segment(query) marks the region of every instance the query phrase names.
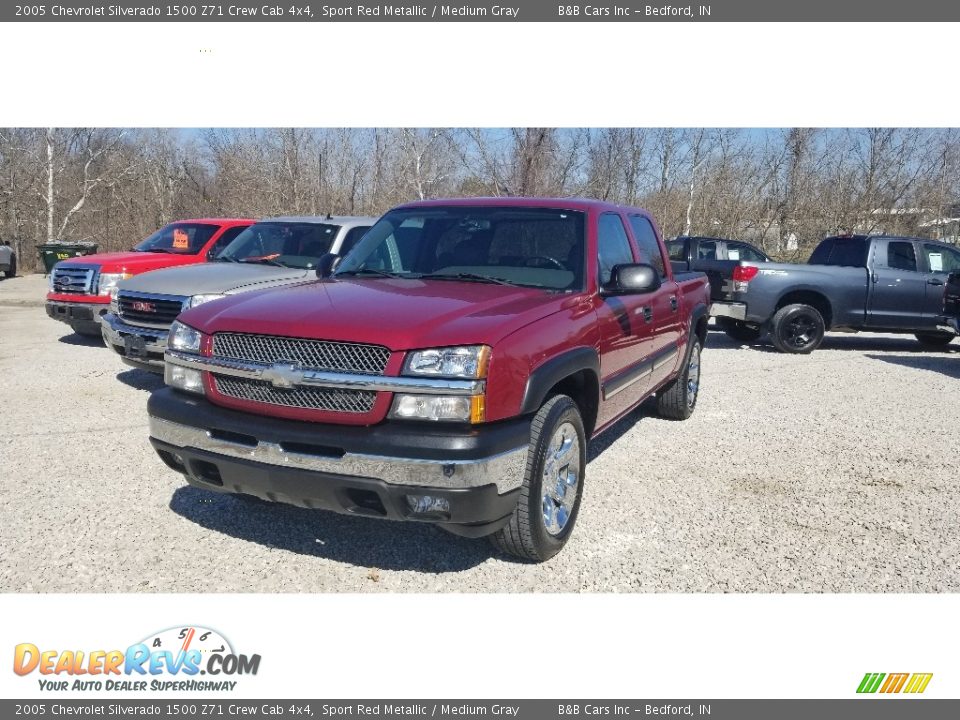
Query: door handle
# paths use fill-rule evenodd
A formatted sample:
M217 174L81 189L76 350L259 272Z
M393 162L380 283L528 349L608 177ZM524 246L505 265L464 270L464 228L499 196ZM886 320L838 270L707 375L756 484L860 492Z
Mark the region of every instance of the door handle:
M932 278L927 281L927 283L933 286L943 286L945 283L941 280L937 278Z
M652 308L650 306L646 306L642 308L642 312L645 322L649 322L652 320L653 314Z
M677 297L675 296L670 296L669 301L670 299L670 306L672 311L676 311L678 308L678 304Z

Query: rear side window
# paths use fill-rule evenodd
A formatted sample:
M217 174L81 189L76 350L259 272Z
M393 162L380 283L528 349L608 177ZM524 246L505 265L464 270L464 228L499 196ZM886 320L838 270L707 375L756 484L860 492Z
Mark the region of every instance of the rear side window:
M865 238L827 238L820 243L809 259L808 264L861 267L866 267L866 258L868 243Z
M717 243L713 241L701 241L698 245L697 258L703 260L717 260Z
M684 262L686 261L686 241L682 240L675 240L666 243L669 258L671 261Z
M922 249L927 260L927 266L930 272L936 272L951 273L960 269L960 252L939 245L925 244Z
M742 243L728 243L727 248L727 252L728 260L738 260L752 262L766 262L766 257L750 246Z
M629 220L634 233L634 237L639 247L641 254L641 262L648 263L656 268L661 278L665 277L665 267L660 247L653 227L645 217L634 215L630 215Z
M610 282L612 269L615 265L633 263L634 259L626 231L620 217L615 214L607 213L600 216L598 226L599 283L604 286Z
M917 261L914 246L912 242L902 241L890 241L887 246L887 267L894 269L913 271L917 271Z

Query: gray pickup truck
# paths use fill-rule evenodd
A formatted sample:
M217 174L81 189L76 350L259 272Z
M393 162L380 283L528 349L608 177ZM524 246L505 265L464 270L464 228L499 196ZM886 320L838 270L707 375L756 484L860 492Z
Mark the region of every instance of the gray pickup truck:
M948 244L923 238L854 235L828 237L819 244L806 264L754 263L741 262L724 288L724 299L713 303L711 314L733 321L745 331L753 331L757 337L766 330L777 350L789 353L810 353L819 346L827 330L850 332L866 331L888 333L913 334L927 347L944 347L956 336L943 325L943 297L948 274L960 268L960 249Z
M159 373L163 373L163 356L170 326L181 311L233 294L300 282L314 278L318 263L325 254L345 255L375 222L376 218L335 216L321 217L280 217L262 220L244 230L212 262L149 272L119 283L108 314L103 317L101 327L105 344L119 354L127 365Z

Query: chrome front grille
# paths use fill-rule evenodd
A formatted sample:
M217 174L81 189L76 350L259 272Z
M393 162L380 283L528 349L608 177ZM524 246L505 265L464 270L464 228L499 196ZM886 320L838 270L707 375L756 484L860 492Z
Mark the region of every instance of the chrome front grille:
M129 322L165 326L169 326L173 321L183 310L187 298L180 296L142 294L121 290L117 296L117 304L120 317Z
M375 402L377 393L373 391L365 391L307 387L301 386L288 389L280 389L267 382L226 376L214 375L213 379L218 392L225 396L238 399L292 408L353 413L366 413L371 411Z
M213 337L213 356L268 364L281 363L292 363L307 369L349 373L381 375L386 368L390 355L389 349L382 346L247 334L217 333Z
M53 271L53 290L58 293L73 294L93 294L93 283L97 268L93 266L69 265L55 267Z

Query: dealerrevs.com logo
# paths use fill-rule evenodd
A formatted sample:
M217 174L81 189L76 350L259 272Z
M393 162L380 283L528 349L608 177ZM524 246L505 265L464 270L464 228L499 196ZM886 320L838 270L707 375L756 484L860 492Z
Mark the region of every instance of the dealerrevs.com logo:
M900 693L911 694L920 694L924 692L933 676L932 673L868 673L864 675L857 689L857 694L896 694Z
M172 627L152 634L122 650L69 650L43 649L32 643L21 643L15 646L13 669L18 676L30 676L36 673L40 689L46 691L118 691L122 692L163 691L233 691L237 685L236 676L257 675L262 656L236 653L228 640L215 630L198 626Z

